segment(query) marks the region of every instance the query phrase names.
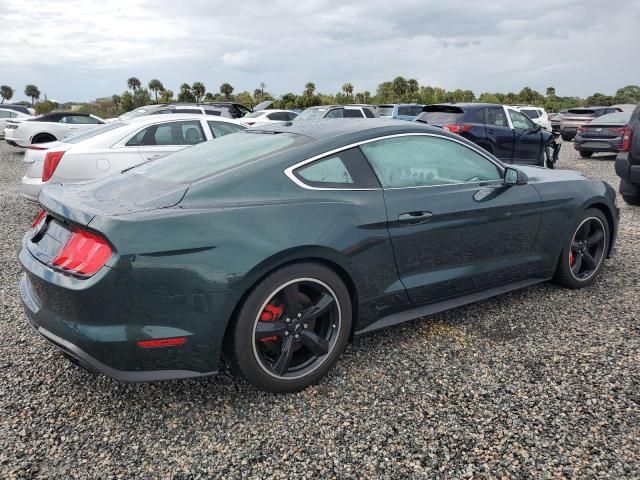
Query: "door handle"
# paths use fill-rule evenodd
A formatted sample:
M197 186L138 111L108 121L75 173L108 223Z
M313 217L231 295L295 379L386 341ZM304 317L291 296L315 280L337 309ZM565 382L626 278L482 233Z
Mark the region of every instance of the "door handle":
M417 224L425 222L431 220L429 219L433 216L432 212L426 211L416 211L404 213L399 215L398 222L404 224Z
M153 160L161 157L164 154L154 154L156 155L146 156L147 161L148 160Z

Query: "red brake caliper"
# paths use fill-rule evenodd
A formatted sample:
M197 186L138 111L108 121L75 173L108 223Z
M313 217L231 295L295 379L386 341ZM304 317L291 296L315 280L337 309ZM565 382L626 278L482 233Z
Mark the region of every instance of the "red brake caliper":
M264 309L260 317L260 321L275 321L283 312L283 308L270 304L268 304ZM279 336L270 336L259 339L259 341L264 342L278 341Z
M573 252L574 251L570 250L569 255L569 262L570 266L573 266L574 262L574 257Z

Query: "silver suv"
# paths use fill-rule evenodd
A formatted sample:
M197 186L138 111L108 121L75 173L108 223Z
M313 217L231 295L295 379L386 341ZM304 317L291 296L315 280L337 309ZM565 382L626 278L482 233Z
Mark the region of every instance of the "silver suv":
M562 114L560 121L560 133L563 140L568 141L572 140L575 136L579 127L580 127L594 119L606 114L620 112L623 110L617 107L581 107L568 109L566 113Z

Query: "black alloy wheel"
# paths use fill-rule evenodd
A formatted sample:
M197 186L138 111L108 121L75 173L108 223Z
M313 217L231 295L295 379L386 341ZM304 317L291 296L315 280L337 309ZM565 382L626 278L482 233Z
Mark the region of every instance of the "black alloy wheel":
M269 275L255 286L240 308L233 329L233 336L226 344L225 350L233 368L251 383L261 389L273 392L294 392L315 383L331 369L346 346L351 329L352 313L350 295L342 279L333 271L323 265L312 263L299 263L286 266Z
M582 213L577 220L565 247L562 252L555 276L556 281L562 285L571 288L582 288L593 283L602 267L609 248L610 234L608 221L600 210L592 208Z

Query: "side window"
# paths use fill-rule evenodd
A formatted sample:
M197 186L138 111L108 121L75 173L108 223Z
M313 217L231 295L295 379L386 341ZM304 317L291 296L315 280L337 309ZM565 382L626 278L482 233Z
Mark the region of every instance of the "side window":
M217 110L212 110L206 109L208 110L205 110L206 115L215 116L221 116L221 112Z
M206 138L200 122L195 121L193 122L181 122L180 126L183 140L183 144L190 145L194 145L206 141Z
M370 162L381 183L384 188L400 188L430 186L498 180L502 177L498 166L473 150L455 141L440 137L420 136L406 136L381 140L362 145L361 149Z
M504 127L509 127L508 122L503 108L487 108L486 124L489 125Z
M9 116L10 118L14 118L17 117L17 112L9 112L10 115Z
M473 112L472 117L472 123L485 124L486 122L486 118L485 114L487 109L483 108L482 108Z
M336 108L328 112L325 116L325 118L343 118L344 114L344 109L340 108Z
M168 114L173 113L173 110L171 109L159 109L161 110L157 110L150 113L150 115L164 114Z
M233 133L235 133L244 129L242 126L234 124L229 123L212 121L208 121L209 127L214 137L218 137Z
M509 115L513 124L514 128L518 130L525 130L533 127L532 122L523 114L517 111L513 110L509 110Z
M143 144L143 141L145 136L147 132L155 128L156 127L148 127L144 129L143 129L133 136L126 144L126 146L139 146Z
M80 124L99 124L100 122L96 119L92 117L88 116L83 116L73 115L67 117L67 123Z
M198 108L177 108L173 111L176 113L199 114L202 114L202 110Z
M330 157L319 160L301 168L296 171L297 175L311 184L354 184L353 180L350 174L339 155L335 155Z
M182 121L150 126L139 132L127 142L126 146L173 145L193 145L207 141L199 121Z
M288 120L294 120L297 116L298 114L294 112L287 112L287 113Z
M58 123L73 123L67 119L70 117L64 116L59 118Z
M367 118L375 118L375 116L373 112L367 108L363 108L364 113Z
M346 189L365 188L380 188L380 185L370 165L359 148L352 148L320 159L296 169L293 173L297 178L305 184L313 187Z
M0 118L11 118L11 112L7 111L0 110Z
M267 115L267 116L270 120L279 121L285 121L289 120L287 112L275 112Z
M347 118L363 118L364 116L361 110L359 109L344 109L344 117Z

